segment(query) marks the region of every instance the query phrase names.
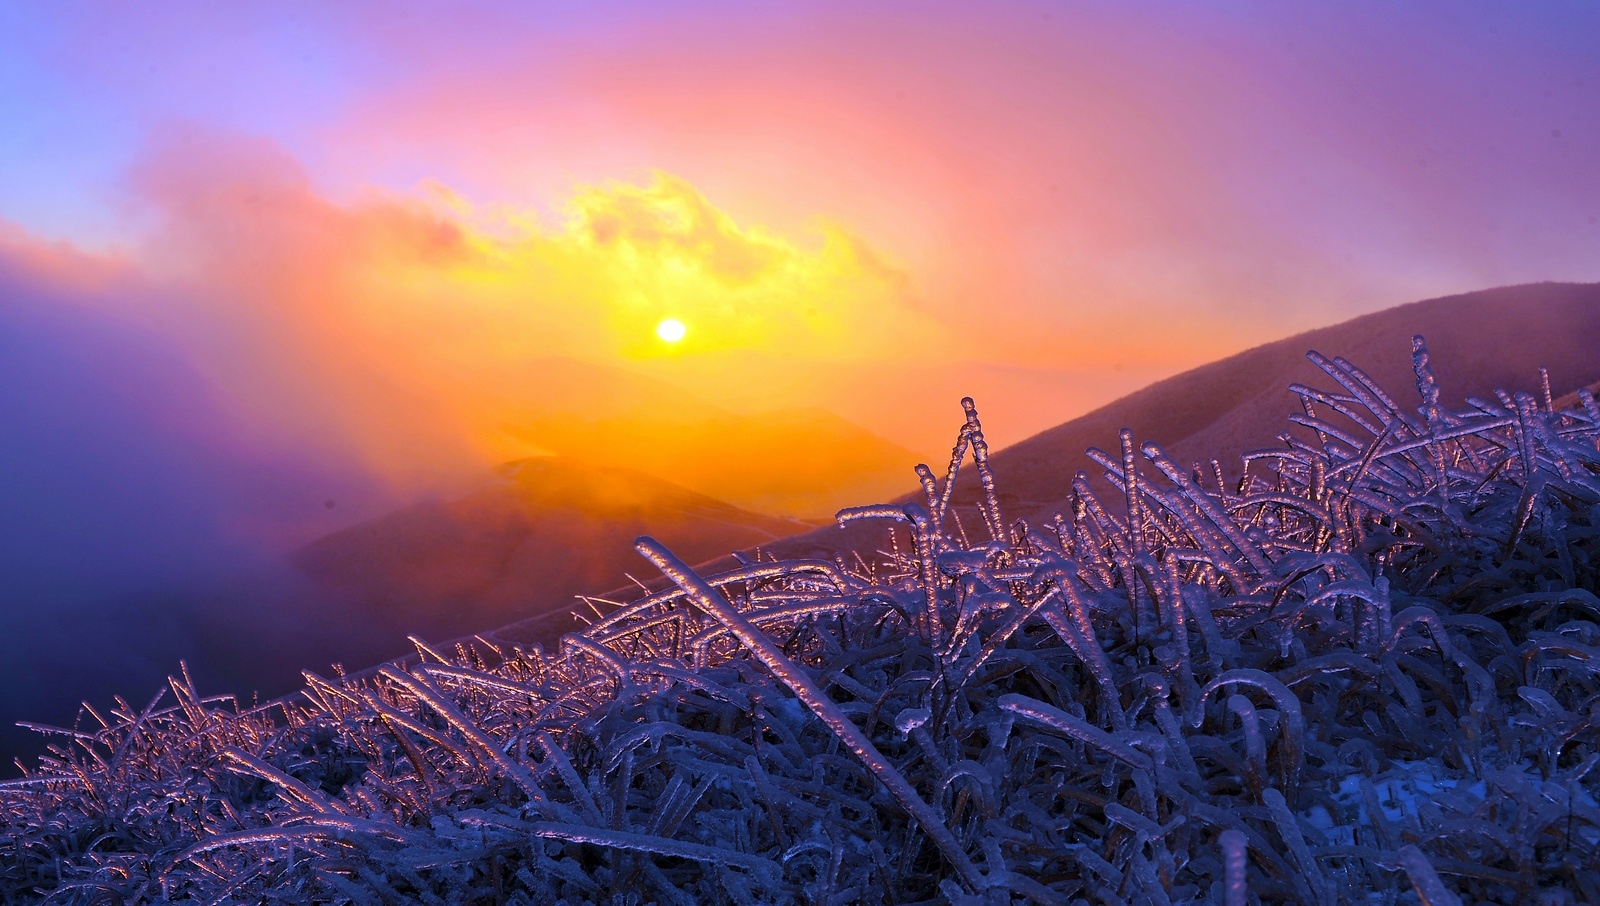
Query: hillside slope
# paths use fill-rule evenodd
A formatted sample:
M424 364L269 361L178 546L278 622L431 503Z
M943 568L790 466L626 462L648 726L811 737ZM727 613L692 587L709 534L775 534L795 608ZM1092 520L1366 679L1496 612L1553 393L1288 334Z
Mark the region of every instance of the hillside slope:
M1339 387L1305 357L1313 349L1350 360L1394 393L1415 387L1409 346L1412 335L1425 334L1447 406L1460 406L1467 396L1490 398L1499 387L1537 387L1541 365L1549 370L1552 393L1559 396L1600 379L1600 284L1542 283L1485 290L1402 305L1282 339L1173 376L993 454L992 461L997 487L1007 512L1026 519L1054 512L1067 497L1076 471L1099 473L1083 452L1091 446L1114 451L1121 428L1131 428L1139 442L1155 440L1180 464L1216 458L1232 476L1240 453L1273 444L1287 426L1286 416L1301 410L1288 385L1298 383L1329 390ZM771 547L780 556L811 556L860 546L851 533L825 528ZM956 502L970 505L976 501L977 478L969 466L957 485ZM959 426L959 411L952 407L952 428ZM921 499L909 490L896 499ZM1414 398L1401 397L1401 404L1415 406ZM945 463L931 463L941 475Z
M1138 439L1160 442L1179 463L1215 458L1228 468L1244 450L1270 445L1285 428L1285 417L1300 408L1288 385L1296 382L1326 389L1339 388L1305 358L1310 349L1351 360L1393 393L1407 393L1414 384L1409 342L1412 335L1425 334L1447 406L1460 406L1467 396L1490 398L1497 387L1538 387L1538 367L1548 367L1552 390L1557 396L1600 378L1600 284L1545 283L1492 289L1402 305L1280 340L1174 376L995 454L996 482L1026 509L1053 506L1067 494L1074 471L1095 471L1082 451L1089 446L1113 447L1121 427L1131 427ZM1416 406L1414 397L1401 397L1401 403Z

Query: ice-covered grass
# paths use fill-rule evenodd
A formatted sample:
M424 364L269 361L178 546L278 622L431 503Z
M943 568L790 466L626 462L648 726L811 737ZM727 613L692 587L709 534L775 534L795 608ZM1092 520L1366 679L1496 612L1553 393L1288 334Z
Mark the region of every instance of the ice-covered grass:
M1303 437L1245 457L1241 470L1175 463L1153 444L1095 453L1110 493L1081 478L1055 520L1031 526L1001 513L979 421L971 406L945 476L920 468L925 501L844 511L840 518L892 523L880 558L746 563L724 574L701 577L648 538L638 545L674 587L617 609L552 652L481 645L439 651L419 642L419 660L358 680L309 677L303 700L253 708L202 695L183 677L148 706L89 712L25 778L0 785L0 892L6 902L701 903L1527 903L1600 902L1600 575L1600 410L1587 394L1576 409L1556 412L1547 389L1444 409L1420 337L1413 351L1420 406L1403 405L1347 361L1311 356L1339 389L1301 388ZM951 489L970 454L982 489L976 508L957 511Z

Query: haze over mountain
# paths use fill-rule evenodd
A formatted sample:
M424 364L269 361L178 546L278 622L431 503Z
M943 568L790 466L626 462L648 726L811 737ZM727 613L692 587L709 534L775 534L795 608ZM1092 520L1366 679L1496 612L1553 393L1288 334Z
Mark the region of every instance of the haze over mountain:
M159 308L170 291L109 262L60 246L30 256L8 245L0 229L0 422L0 578L4 579L0 641L0 753L35 747L39 738L14 726L17 719L69 724L81 699L105 706L114 693L145 699L184 659L204 688L280 694L295 687L301 669L326 670L333 661L359 666L403 653L408 631L439 637L525 617L505 594L453 623L403 607L390 622L342 592L332 593L284 561L283 551L416 502L418 490L377 475L328 422L318 431L280 433L243 417L171 336L142 322L107 312L100 302L110 293L131 309ZM570 360L551 360L486 383L519 400L520 429L543 442L521 444L561 453L594 446L585 466L629 464L795 512L825 512L845 501L892 492L913 455L825 412L794 417L731 412L645 376ZM641 508L641 519L703 558L810 527L807 523L758 516L674 486ZM574 566L571 582L545 582L541 606L571 607L573 593L612 587L632 565L627 543L645 527L608 509L594 521L614 520L616 546L582 534L580 522L564 517L565 541L592 546L613 568ZM456 499L488 475L481 464L430 489L438 499ZM615 473L602 484L670 487L657 479ZM299 409L316 408L317 397L285 392ZM680 520L660 505L709 514ZM450 586L457 602L472 595ZM775 464L764 473L747 462Z
M404 653L408 633L436 641L493 627L554 606L572 608L575 596L624 584L627 572L640 572L631 542L640 534L653 534L694 560L705 560L812 528L811 524L753 513L638 472L552 456L509 463L480 488L456 500L423 502L330 535L294 552L290 559L334 597L353 620L366 627L359 642L368 658L352 651L343 661L353 666Z
M807 407L740 413L712 404L669 383L632 372L566 358L550 357L534 362L502 384L508 398L493 404L516 417L506 419L502 431L516 443L599 466L612 466L640 471L747 509L800 517L830 517L840 506L898 491L917 455L820 407Z

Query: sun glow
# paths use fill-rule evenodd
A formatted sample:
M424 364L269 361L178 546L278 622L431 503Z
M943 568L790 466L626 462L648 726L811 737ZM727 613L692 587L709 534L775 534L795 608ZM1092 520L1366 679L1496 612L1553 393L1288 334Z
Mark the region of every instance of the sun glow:
M260 176L248 156L224 146L211 157L191 149L162 164L160 209L185 212L152 247L164 266L203 282L207 292L172 293L170 323L196 331L238 329L226 344L196 339L205 370L253 415L250 422L270 438L297 432L346 447L398 484L468 466L509 461L540 451L577 451L578 424L650 420L630 401L668 390L634 390L628 371L694 398L758 410L816 403L814 383L860 361L877 365L889 335L923 352L942 339L937 324L912 305L910 279L894 262L840 225L820 220L794 242L753 224L740 224L683 179L656 173L648 182L574 186L572 199L553 214L509 205L473 204L441 185L428 185L422 198L397 193L368 196L344 206L315 194L288 158L269 160ZM544 395L526 393L529 374L585 373L599 372ZM253 204L218 187L248 185L263 198ZM223 322L211 295L237 305ZM228 240L230 222L245 230L249 241ZM313 420L304 399L323 407ZM0 260L8 239L0 222ZM195 170L216 174L196 183Z
M656 326L656 334L662 340L668 343L677 343L686 337L687 328L680 320L668 318L662 321Z

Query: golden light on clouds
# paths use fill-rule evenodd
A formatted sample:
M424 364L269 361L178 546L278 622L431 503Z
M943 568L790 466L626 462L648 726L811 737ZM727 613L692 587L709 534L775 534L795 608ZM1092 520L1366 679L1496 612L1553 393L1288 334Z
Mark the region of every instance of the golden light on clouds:
M908 274L842 224L822 222L782 235L736 219L683 179L660 173L644 182L579 187L555 216L499 204L476 204L439 185L416 196L374 195L350 204L326 200L281 160L231 170L240 155L232 154L210 172L179 157L159 163L150 195L171 215L169 232L153 249L166 274L192 286L197 304L170 320L198 337L230 332L230 342L199 341L203 367L265 432L306 431L304 407L283 401L316 399L319 425L334 424L377 472L401 478L423 456L493 463L537 452L543 445L528 429L571 395L551 384L551 359L576 360L652 377L737 411L827 404L815 390L819 380L853 364L902 362L941 344L946 329L913 304Z
M610 184L578 191L569 208L570 219L559 232L542 232L539 241L560 257L574 280L585 282L594 309L603 312L611 338L639 337L636 324L657 322L663 312L672 312L671 321L695 325L695 349L708 356L738 351L786 359L850 359L862 354L869 338L886 330L924 334L935 328L908 306L909 277L839 224L820 223L798 242L737 221L683 179L659 172L648 185ZM660 343L633 341L609 351L626 359L649 360L663 353ZM661 330L654 339L677 343Z

